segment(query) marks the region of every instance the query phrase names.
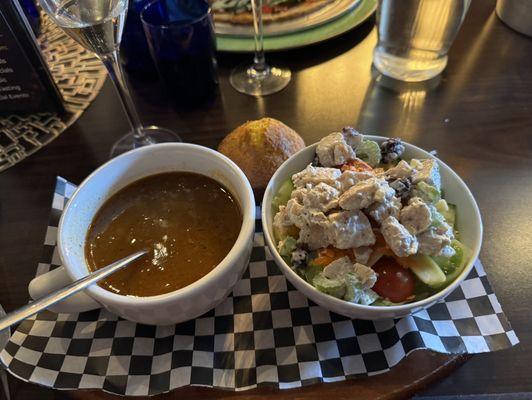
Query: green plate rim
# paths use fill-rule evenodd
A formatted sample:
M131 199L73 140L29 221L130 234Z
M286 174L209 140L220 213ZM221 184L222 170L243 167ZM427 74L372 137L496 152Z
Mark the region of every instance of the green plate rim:
M294 49L310 45L336 37L358 26L373 14L377 7L377 0L362 0L360 4L353 10L338 18L326 24L314 28L279 36L264 37L264 47L265 51L272 51ZM245 37L217 36L217 50L223 52L235 52L246 53L254 51L254 45L253 38Z

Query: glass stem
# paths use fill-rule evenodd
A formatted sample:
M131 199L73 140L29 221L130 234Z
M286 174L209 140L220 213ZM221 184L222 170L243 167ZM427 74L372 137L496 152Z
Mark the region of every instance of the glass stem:
M136 147L142 145L147 139L142 130L142 125L134 104L129 91L127 87L125 79L119 60L119 53L117 49L114 52L100 57L109 74L110 77L119 95L129 123L132 128Z
M255 70L255 73L262 74L266 74L268 71L268 67L265 61L263 41L263 31L262 10L263 0L253 0L251 1L253 16L254 40L255 49L253 69Z

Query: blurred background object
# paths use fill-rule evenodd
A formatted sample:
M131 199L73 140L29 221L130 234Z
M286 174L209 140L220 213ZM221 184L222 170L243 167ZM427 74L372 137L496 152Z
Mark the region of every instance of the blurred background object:
M129 0L129 4L120 49L120 58L122 64L129 74L133 74L139 78L145 79L154 78L156 75L156 69L150 56L149 49L144 32L140 16L141 11L151 0Z
M212 18L209 11L209 4L205 1L175 0L155 0L142 10L141 17L150 52L166 91L168 95L177 106L191 108L208 103L216 97L218 83L216 61L216 41Z
M279 92L287 86L291 79L291 72L288 68L268 65L265 60L264 49L263 14L263 0L251 0L251 6L253 17L254 39L255 50L253 64L244 64L237 67L233 70L230 76L230 82L234 89L242 93L253 96L263 96Z
M128 4L127 0L100 0L96 2L84 1L40 0L40 5L47 14L63 31L88 50L94 53L102 62L106 68L119 97L129 123L131 130L113 145L110 154L111 158L130 150L143 146L159 143L182 141L173 131L153 125L143 126L130 93L121 67L119 51Z
M506 25L519 32L528 36L532 36L532 0L497 0L496 11L498 16Z
M379 0L379 6L377 12L377 24L379 40L374 52L374 65L383 74L396 79L413 82L428 80L441 73L447 64L447 53L458 32L470 5L470 0Z
M40 27L41 23L40 18L40 13L38 9L34 0L18 0L30 25L35 36L39 36L40 32Z
M35 5L31 2L1 1L0 7L0 115L6 117L13 114L26 115L33 113L56 112L60 114L64 113L63 98L54 81L44 58L42 50L35 36L35 30L39 30L40 19L31 19L31 14L38 15Z

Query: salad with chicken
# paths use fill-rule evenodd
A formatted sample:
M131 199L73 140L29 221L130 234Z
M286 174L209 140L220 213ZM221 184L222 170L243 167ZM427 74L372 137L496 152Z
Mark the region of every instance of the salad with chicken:
M444 199L438 163L435 159L403 159L405 147L399 138L390 138L379 144L368 139L351 127L344 127L341 132L335 132L325 137L317 144L315 160L303 170L293 175L281 185L272 203L274 215L273 227L279 253L290 267L317 290L343 300L364 305L387 306L403 304L426 298L450 284L462 271L467 261L467 249L460 241L459 233L455 226L457 208Z

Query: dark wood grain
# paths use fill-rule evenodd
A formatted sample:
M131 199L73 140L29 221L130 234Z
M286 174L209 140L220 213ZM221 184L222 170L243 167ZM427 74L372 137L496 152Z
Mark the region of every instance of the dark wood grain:
M437 353L422 351L415 351L410 355L408 360L388 373L367 378L331 383L324 385L315 385L282 391L271 388L265 388L249 390L245 392L238 392L215 390L209 388L187 387L154 397L139 397L138 400L172 400L180 398L194 400L221 399L228 400L245 399L254 400L267 397L277 397L289 400L306 399L322 399L326 396L333 396L337 399L348 399L389 400L401 398L409 398L439 378L444 377L466 361L467 356L450 357ZM78 391L71 393L73 399L83 399L88 398L99 400L119 399L119 396L110 396L100 391ZM405 368L410 381L405 386Z
M371 53L377 39L372 20L338 39L305 49L271 55L270 60L281 60L293 69L293 81L283 92L259 100L239 94L229 87L227 76L232 67L251 58L243 55L220 55L220 95L211 107L193 111L177 111L161 95L157 83L136 78L133 83L141 114L146 123L155 123L175 129L187 141L214 147L225 134L245 120L267 115L282 120L300 133L308 144L349 123L366 133L398 136L421 147L437 150L440 157L462 176L476 197L483 215L485 235L481 257L497 294L521 341L521 345L506 351L475 356L447 378L437 383L431 383L463 360L425 352L415 353L388 374L378 377L335 384L324 384L293 391L253 391L238 396L252 398L264 396L322 398L329 396L352 398L361 394L374 398L389 392L394 397L406 397L429 383L428 395L532 391L532 382L527 365L532 363L532 323L530 316L531 261L532 169L532 40L507 28L494 14L494 0L478 0L474 2L449 56L449 64L441 79L421 85L393 85L371 71ZM78 183L107 158L111 144L128 128L117 99L108 81L101 94L80 120L54 142L16 166L0 174L0 302L8 312L28 301L27 286L39 260L56 174ZM13 399L70 399L71 394L47 389L10 379ZM201 389L186 389L174 392L174 397L217 398L219 393ZM94 394L83 393L84 398L96 398Z

